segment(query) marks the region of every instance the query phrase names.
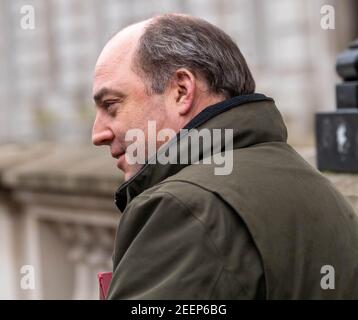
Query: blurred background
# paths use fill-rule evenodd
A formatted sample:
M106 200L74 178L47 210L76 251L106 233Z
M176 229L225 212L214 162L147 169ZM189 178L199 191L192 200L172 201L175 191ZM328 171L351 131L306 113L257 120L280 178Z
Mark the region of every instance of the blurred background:
M113 193L122 180L107 150L91 146L91 129L94 118L94 108L91 91L93 69L97 58L105 43L121 28L156 14L171 12L188 13L205 19L226 31L237 43L247 60L257 84L257 91L273 97L288 126L289 142L300 148L314 146L314 112L335 109L335 84L339 81L335 71L335 61L337 53L347 48L348 44L358 36L358 2L354 0L157 0L0 0L0 298L7 299L89 299L98 297L96 272L111 270L111 253L114 235L120 216L113 206ZM326 12L321 11L326 4L334 8L334 29L326 29L321 26ZM34 9L34 28L25 28L21 21L28 12L24 5Z

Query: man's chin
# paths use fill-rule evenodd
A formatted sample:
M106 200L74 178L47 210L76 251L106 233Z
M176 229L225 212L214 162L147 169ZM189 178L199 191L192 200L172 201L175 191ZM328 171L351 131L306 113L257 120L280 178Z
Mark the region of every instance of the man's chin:
M124 181L127 181L131 179L135 174L139 172L142 167L142 165L133 165L135 166L130 166L122 170L124 174Z
M134 173L124 173L124 181L127 181L131 179L131 177L135 176L134 175Z

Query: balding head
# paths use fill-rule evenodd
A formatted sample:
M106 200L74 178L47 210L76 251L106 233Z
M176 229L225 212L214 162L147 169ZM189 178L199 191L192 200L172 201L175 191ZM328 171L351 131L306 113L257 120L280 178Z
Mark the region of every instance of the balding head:
M95 69L95 73L100 72L104 69L115 67L119 61L123 61L125 59L131 61L134 54L138 45L139 40L143 33L144 33L145 27L149 23L151 19L150 19L129 26L120 31L114 36L110 39L103 49L98 58Z

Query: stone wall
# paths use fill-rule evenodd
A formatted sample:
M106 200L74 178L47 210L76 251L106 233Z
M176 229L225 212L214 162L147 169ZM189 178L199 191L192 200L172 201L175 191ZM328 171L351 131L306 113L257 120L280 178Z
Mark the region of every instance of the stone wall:
M72 148L42 144L30 147L9 145L0 147L0 284L0 298L7 299L21 298L26 299L98 299L97 271L111 271L111 257L115 231L121 215L113 205L113 193L123 179L121 175L104 151L91 148ZM35 273L35 290L24 290L21 286L21 279L25 274L21 268L28 265L32 266Z

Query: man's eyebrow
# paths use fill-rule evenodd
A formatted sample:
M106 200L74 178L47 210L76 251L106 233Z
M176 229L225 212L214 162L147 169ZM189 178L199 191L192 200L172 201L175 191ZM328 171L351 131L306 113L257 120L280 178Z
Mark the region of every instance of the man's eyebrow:
M97 103L98 103L102 100L105 95L112 95L123 98L125 97L125 94L117 90L113 89L105 88L101 88L93 97L94 101Z

